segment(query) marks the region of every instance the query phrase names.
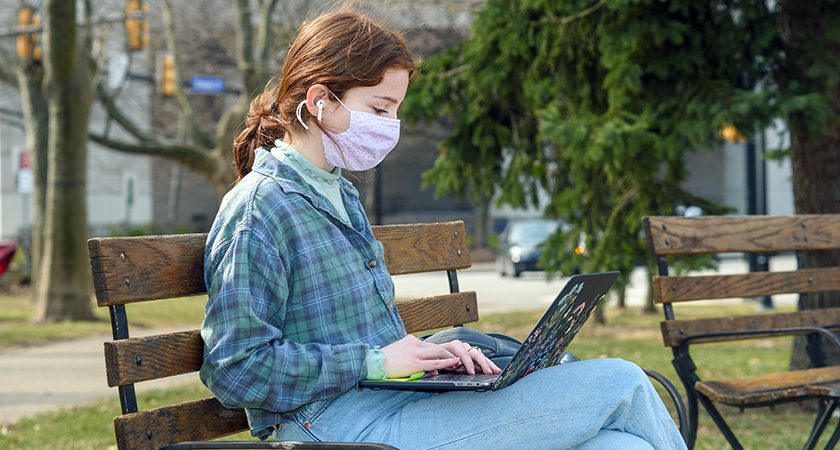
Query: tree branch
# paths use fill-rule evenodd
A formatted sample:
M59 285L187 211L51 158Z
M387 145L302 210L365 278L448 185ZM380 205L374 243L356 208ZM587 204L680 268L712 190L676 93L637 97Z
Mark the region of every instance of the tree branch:
M257 44L260 56L260 61L263 66L266 66L269 59L273 41L271 22L272 14L277 4L277 0L267 0L266 2L260 4L260 19Z
M114 140L102 135L94 133L89 133L90 140L96 143L112 149L128 153L162 156L171 159L175 160L188 167L206 175L213 172L207 170L214 168L214 161L209 155L202 151L193 147L167 142L160 142L135 144Z
M237 23L236 27L237 31L236 41L237 59L238 67L241 73L245 88L243 90L246 94L250 92L250 80L253 76L255 70L253 44L254 40L254 34L251 19L251 15L250 4L248 0L238 0L237 11Z
M145 131L135 124L116 104L106 91L101 82L96 84L95 89L98 99L105 109L109 117L113 119L134 137L144 143L158 143L157 137Z
M173 58L174 72L176 82L174 95L186 119L187 128L190 135L200 146L207 148L213 148L216 144L212 137L201 130L197 120L195 112L191 105L181 82L181 70L179 50L175 33L175 28L170 0L161 0L161 6L165 27L165 33L168 49Z
M605 2L604 0L600 0L600 1L588 8L574 15L561 18L551 15L549 17L552 23L557 23L563 25L579 19L591 14L603 6L604 6Z

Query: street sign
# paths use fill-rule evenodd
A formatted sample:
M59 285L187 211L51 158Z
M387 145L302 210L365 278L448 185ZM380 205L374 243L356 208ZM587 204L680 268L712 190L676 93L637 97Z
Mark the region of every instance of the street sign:
M225 92L225 82L221 77L199 76L193 76L191 79L191 91L196 94L217 94Z
M19 156L19 164L16 175L17 189L20 194L29 194L33 193L34 187L34 178L31 166L30 154L28 149L21 149Z

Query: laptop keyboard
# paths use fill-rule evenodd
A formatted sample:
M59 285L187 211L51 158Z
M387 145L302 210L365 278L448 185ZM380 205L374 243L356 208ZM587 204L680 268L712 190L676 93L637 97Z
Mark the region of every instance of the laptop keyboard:
M459 381L482 382L491 382L496 380L499 376L499 374L487 374L479 373L481 374L470 375L463 373L445 373L429 378L438 381Z

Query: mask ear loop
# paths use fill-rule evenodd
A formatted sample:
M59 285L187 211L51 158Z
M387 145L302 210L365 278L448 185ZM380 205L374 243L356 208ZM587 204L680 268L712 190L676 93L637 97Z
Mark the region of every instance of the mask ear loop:
M351 111L340 99L339 97L330 90L328 88L329 93L333 95L335 98L343 107L349 111Z
M298 120L304 128L305 130L309 130L309 128L304 122L301 117L301 110L303 106L306 102L306 100L302 100L298 105L296 111L296 116Z

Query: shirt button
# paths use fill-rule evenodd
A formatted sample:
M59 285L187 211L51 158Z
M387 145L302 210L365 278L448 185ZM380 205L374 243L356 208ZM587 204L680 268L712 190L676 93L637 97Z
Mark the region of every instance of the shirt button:
M394 304L392 300L388 299L386 303L388 308L393 308Z
M372 269L373 268L375 268L377 264L377 262L375 259L371 259L373 260L368 261L367 266Z

